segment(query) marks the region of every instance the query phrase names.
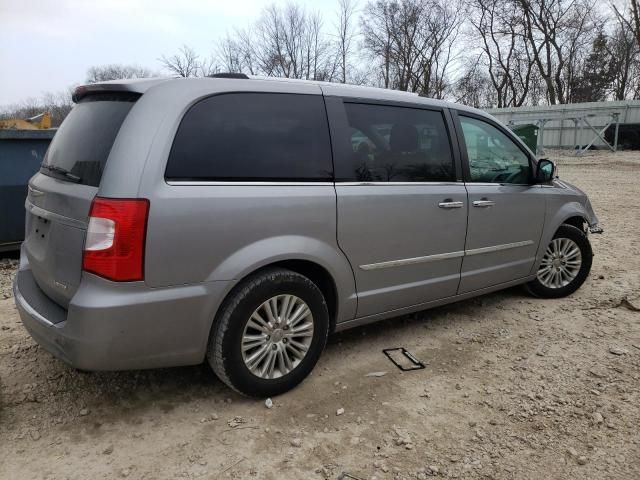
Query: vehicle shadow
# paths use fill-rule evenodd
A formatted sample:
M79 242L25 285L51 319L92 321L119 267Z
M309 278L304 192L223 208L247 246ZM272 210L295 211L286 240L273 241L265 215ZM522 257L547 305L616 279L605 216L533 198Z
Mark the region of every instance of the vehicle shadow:
M503 290L441 306L391 318L339 332L329 337L328 346L339 342L345 345L358 342L384 339L408 329L414 328L416 324L423 324L435 329L446 326L449 322L452 315L458 315L460 319L475 322L472 313L480 309L490 308L501 303L515 301L525 298L530 298L523 291L521 287L518 286ZM390 349L399 345L389 345ZM365 333L367 338L362 338Z
M150 410L167 413L183 406L206 400L207 404L219 404L236 403L255 404L255 400L241 396L222 383L215 375L206 363L194 366L159 369L115 372L81 372L53 358L45 351L38 349L36 363L39 373L35 376L47 379L39 385L39 396L47 398L47 402L53 406L53 411L69 409L69 405L101 411L101 417L106 421L110 420L137 423L145 412ZM421 323L435 329L446 326L454 314L462 321L474 322L473 312L480 308L486 308L505 302L516 301L524 296L521 289L513 288L507 290L451 304L358 327L330 336L324 360L331 362L331 355L342 355L345 349L355 349L371 341L386 342ZM402 345L389 344L388 347L397 347Z

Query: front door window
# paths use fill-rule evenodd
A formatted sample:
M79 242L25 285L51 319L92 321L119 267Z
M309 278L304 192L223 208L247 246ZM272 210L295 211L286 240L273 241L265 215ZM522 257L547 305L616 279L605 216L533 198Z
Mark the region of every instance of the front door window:
M525 184L530 183L531 175L531 168L528 156L519 148L515 142L497 128L487 122L475 118L460 116L460 120L467 151L471 182L494 183Z

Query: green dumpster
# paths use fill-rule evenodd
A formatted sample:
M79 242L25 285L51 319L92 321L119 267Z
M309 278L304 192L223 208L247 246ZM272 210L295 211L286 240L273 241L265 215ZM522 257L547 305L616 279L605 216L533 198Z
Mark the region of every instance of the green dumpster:
M526 144L533 153L537 153L537 146L539 126L532 124L526 124L524 125L515 125L510 127L513 132Z

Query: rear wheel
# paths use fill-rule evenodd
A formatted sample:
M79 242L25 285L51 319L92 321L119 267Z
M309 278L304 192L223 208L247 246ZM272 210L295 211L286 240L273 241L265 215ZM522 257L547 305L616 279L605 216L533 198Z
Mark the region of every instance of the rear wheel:
M526 285L527 290L534 295L543 298L557 298L566 296L576 291L584 282L589 274L592 263L592 251L590 243L585 233L576 227L569 225L561 225L546 249L535 279Z
M269 269L252 276L233 290L221 308L212 331L208 351L208 361L219 378L233 389L246 395L258 397L274 396L287 391L299 384L313 369L325 345L329 329L328 309L322 293L316 285L303 275L284 269Z

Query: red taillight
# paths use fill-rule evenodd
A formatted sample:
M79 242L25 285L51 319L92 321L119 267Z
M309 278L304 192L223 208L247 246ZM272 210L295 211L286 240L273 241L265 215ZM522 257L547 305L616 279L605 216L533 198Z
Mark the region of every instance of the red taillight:
M87 271L114 281L139 281L144 279L144 252L147 220L149 208L149 201L145 199L113 199L96 197L91 205L89 223L83 257L83 269Z

